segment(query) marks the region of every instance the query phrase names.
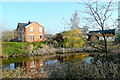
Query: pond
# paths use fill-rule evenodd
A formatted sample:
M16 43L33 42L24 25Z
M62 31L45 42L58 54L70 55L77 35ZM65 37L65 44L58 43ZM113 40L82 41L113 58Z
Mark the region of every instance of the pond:
M77 62L80 61L84 61L89 64L90 64L92 57L84 55L78 53L77 55L75 54L76 55L71 54L73 55L66 55L62 56L58 55L52 55L38 56L31 56L27 57L29 56L23 57L16 57L18 58L11 57L7 59L4 59L3 57L2 62L2 69L4 70L13 69L13 70L17 68L18 67L24 67L27 69L25 70L30 70L35 69L41 67L52 65L54 65L54 63L59 63L64 64L62 63L70 62L74 60Z
M111 78L116 76L117 77L119 76L118 71L118 64L113 62L112 61L108 62L105 61L104 63L97 59L96 61L95 57L88 56L89 53L69 53L65 54L55 54L51 55L37 56L24 56L15 58L11 57L10 57L7 59L2 58L2 66L1 66L5 74L4 76L7 77L6 74L8 74L7 70L13 70L13 71L12 75L10 72L10 77L14 75L13 74L17 76L14 70L17 70L19 68L24 68L25 70L23 74L22 74L22 79L24 77L37 78L41 78L41 76L42 74L47 75L47 78L65 78L65 79L70 77L71 78L80 78L85 77L98 78L102 78L109 77ZM17 73L19 75L21 75L21 74Z

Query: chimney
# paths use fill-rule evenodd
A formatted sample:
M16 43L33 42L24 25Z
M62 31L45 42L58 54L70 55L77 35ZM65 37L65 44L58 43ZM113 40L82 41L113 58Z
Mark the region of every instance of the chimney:
M32 22L30 21L27 23L30 24Z

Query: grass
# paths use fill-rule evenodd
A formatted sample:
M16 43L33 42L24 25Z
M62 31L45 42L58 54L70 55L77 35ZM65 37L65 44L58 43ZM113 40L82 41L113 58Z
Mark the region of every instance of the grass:
M28 53L30 50L28 48L31 43L33 46L33 50L40 48L41 45L45 44L45 42L2 42L2 52L3 56L6 55L10 56L15 54L22 55Z
M10 56L14 54L20 54L21 55L27 52L28 52L27 49L27 43L19 42L3 42L2 45L2 53L7 55Z
M45 44L46 46L46 42L44 41L40 41L42 42L31 42L31 45L32 43L34 47L33 50L39 49L39 48L44 46Z

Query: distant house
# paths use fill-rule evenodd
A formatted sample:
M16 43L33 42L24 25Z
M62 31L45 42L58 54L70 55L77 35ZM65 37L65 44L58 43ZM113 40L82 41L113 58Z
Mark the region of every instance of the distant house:
M44 38L47 40L51 40L54 36L55 35L49 34L44 34Z
M18 41L23 42L27 42L40 41L45 41L44 34L44 27L39 24L36 22L30 22L30 21L27 23L18 23L17 29L16 29L18 33L18 38L17 36L18 40Z
M115 41L119 43L120 43L120 27L118 27L115 32Z
M64 38L73 37L79 37L88 38L88 36L87 35L83 35L82 31L79 29L71 29L71 30L60 32L62 33L57 33L56 35L57 39L58 37L61 38L66 39Z
M63 38L66 38L70 36L77 37L75 36L80 37L78 35L82 34L81 30L79 29L72 29L68 31L64 31L61 33L63 36Z
M90 31L88 36L88 40L90 40L94 37L96 37L96 39L100 40L104 40L102 33L102 30L99 30L95 31ZM114 41L115 39L115 29L110 29L108 30L104 30L103 32L105 35L106 40L109 41Z

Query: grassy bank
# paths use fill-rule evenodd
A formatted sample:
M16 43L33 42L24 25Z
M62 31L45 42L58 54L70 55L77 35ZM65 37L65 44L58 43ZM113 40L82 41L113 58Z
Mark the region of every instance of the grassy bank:
M10 56L15 54L20 55L22 55L29 52L30 50L34 50L40 48L40 45L41 47L44 43L45 45L45 42L2 42L2 51L3 57L5 55ZM31 47L31 45L32 45L32 46Z

